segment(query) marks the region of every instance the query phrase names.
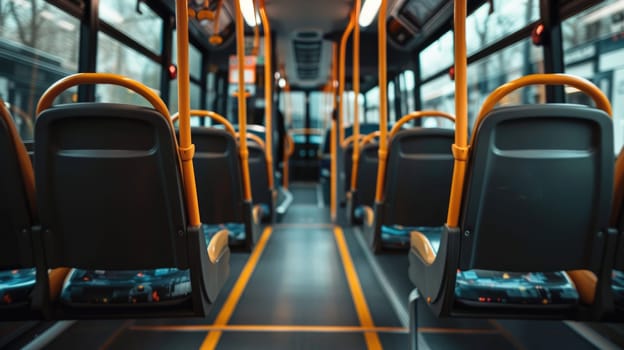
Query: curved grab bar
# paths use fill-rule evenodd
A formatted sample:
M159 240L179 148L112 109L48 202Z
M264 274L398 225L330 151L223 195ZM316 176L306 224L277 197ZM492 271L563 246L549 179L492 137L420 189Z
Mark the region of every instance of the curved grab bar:
M55 82L51 87L47 89L41 97L37 106L36 115L40 114L42 111L51 107L55 98L68 89L74 86L88 84L108 84L120 86L127 88L140 95L150 102L154 108L164 116L169 117L169 113L165 104L156 93L146 86L132 79L121 75L108 73L78 73L66 77Z
M263 150L265 150L265 143L259 136L254 134L249 133L246 135L247 139L251 140L258 144L261 148ZM239 132L236 132L235 135L238 140L241 136Z
M518 78L503 85L494 90L486 99L483 103L474 126L470 144L474 141L475 131L483 121L488 113L499 103L501 99L517 89L531 85L568 85L578 89L592 98L598 108L604 111L610 116L612 116L612 109L609 100L597 86L588 80L577 76L566 74L533 74Z
M409 113L405 115L394 125L389 134L389 138L392 138L401 128L404 124L411 120L426 117L438 117L448 119L455 123L455 117L451 114L444 112L432 110L426 110L424 111L416 111Z
M216 121L224 125L225 129L229 133L234 137L236 137L237 133L231 123L223 116L217 113L212 111L200 110L190 110L190 116L201 117L206 117ZM173 124L179 117L179 113L175 113L171 118Z

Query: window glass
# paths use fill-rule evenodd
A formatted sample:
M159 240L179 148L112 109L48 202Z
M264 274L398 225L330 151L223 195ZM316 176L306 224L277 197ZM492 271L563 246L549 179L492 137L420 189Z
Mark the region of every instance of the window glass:
M543 72L543 57L541 48L534 46L528 39L505 48L493 54L473 63L468 66L468 97L469 103L468 110L469 126L472 127L479 109L487 96L500 85L524 75ZM438 110L454 114L455 110L454 97L454 82L445 74L425 84L420 88L423 101L423 110L429 109ZM544 88L540 86L532 86L512 92L502 100L500 104L521 104L545 102ZM429 119L424 119L423 126L446 126L442 120L434 122Z
M323 130L329 128L329 121L331 118L332 108L331 93L321 92L311 92L310 95L310 102L311 128L319 128Z
M404 77L405 87L404 93L407 110L406 113L408 113L415 110L414 90L415 86L415 76L413 71L408 70L403 73Z
M449 31L422 51L420 54L420 63L421 79L424 80L449 67L454 63L454 54L453 33Z
M280 110L284 115L287 129L299 129L305 127L305 93L298 91L293 91L289 92L283 92L280 101Z
M380 113L379 106L379 100L380 96L379 87L374 87L367 92L365 96L366 96L366 100L365 123L379 123L379 117Z
M455 111L455 103L454 99L455 95L455 87L453 82L448 75L443 75L426 83L421 86L422 106L422 110L435 110L449 113L454 115ZM423 118L421 125L424 127L443 127L454 128L454 124L452 122L439 118Z
M0 96L10 109L21 137L25 140L32 140L35 111L39 98L48 87L61 78L74 73L78 70L79 21L50 4L40 0L22 1L10 1L3 4L0 13L1 18L0 25ZM77 99L75 87L61 94L56 103L72 102Z
M157 93L159 93L158 87L160 86L161 73L159 65L148 58L104 34L101 31L98 35L98 43L97 72L103 72L120 74L133 79L151 88ZM96 100L103 102L125 103L152 106L149 102L139 95L125 88L111 85L98 85L96 88Z
M157 53L161 52L162 22L162 18L157 15L151 8L144 3L140 4L140 13L137 11L135 2L130 2L126 0L100 0L98 11L100 19L114 27L139 43Z
M201 51L191 44L189 47L189 64L190 76L191 76L199 80L201 76L202 66L202 56ZM175 29L173 32L172 53L172 63L177 64L177 37Z
M356 100L355 95L353 91L345 91L344 94L343 113L345 125L343 126L347 127L353 124L354 108L354 104ZM359 119L362 124L364 121L364 97L361 92L358 99L359 107Z
M583 77L592 80L607 96L611 102L613 110L614 126L614 152L619 153L624 143L624 34L624 1L608 0L600 4L576 15L564 21L562 25L565 72ZM586 104L591 104L591 99L574 88L566 87L567 102Z
M467 18L466 23L467 51L469 55L522 28L538 19L540 15L539 8L539 0L510 1L508 0L494 0L493 2L487 1Z
M389 121L392 125L395 121L396 123L397 116L396 118L395 101L395 86L394 82L390 82L389 81L387 93L388 91L388 106L389 110L388 114L389 118Z

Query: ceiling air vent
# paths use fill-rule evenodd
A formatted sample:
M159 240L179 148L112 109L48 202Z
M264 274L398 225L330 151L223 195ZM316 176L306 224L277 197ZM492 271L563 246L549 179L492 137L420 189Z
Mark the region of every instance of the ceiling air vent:
M296 65L296 70L298 78L304 80L315 80L319 78L322 49L322 37L319 32L305 31L297 33L292 42Z

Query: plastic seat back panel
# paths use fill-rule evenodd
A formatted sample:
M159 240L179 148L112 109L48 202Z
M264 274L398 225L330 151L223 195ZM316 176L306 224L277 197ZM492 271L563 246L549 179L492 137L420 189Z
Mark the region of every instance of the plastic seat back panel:
M51 266L67 266L88 269L141 269L164 267L186 268L185 237L180 233L186 232L179 164L173 133L165 118L153 110L134 106L106 104L73 104L48 109L41 114L36 125L36 178L48 261Z
M18 158L21 151L21 157L27 157L26 151L18 136L12 120L5 120L0 117L0 162L2 170L0 177L0 269L11 269L29 267L33 267L32 244L29 237L33 219L26 190L26 186Z
M602 111L574 105L542 105L538 106L518 106L495 109L481 125L471 151L464 198L461 226L463 235L460 269L474 268L513 271L553 271L565 269L596 268L601 254L599 232L607 228L613 176L612 145L612 123Z
M194 161L201 220L205 224L218 224L230 222L242 222L242 203L243 197L240 164L240 159L238 155L236 140L226 131L212 128L192 128L192 135L196 150Z
M428 128L414 128L397 133L390 144L385 189L385 201L384 224L398 224L408 226L441 226L445 223L453 168L453 160L451 149L454 138L453 130Z

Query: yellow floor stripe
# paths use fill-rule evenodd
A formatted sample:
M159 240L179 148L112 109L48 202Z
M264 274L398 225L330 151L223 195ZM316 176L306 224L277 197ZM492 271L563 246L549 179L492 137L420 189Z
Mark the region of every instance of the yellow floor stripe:
M334 229L334 234L338 247L353 300L361 326L368 328L375 328L374 323L368 307L366 301L359 279L345 241L344 234L341 228L337 226ZM381 343L377 333L374 330L369 332L365 332L364 334L368 349L382 349Z
M172 332L200 332L209 331L232 332L296 332L327 333L363 333L368 332L387 333L408 334L408 329L401 327L372 327L350 326L297 325L296 325L230 325L219 326L209 325L134 325L126 329L137 331ZM501 334L497 329L475 329L453 328L420 327L417 332L425 334L461 334L484 335L492 335Z
M401 327L370 327L370 328L358 326L334 326L312 325L227 325L223 326L205 325L164 325L162 326L133 326L129 328L130 330L145 331L154 331L158 332L162 331L185 332L213 331L230 332L301 332L324 333L356 333L373 332L392 333L407 334L409 329Z
M234 311L251 276L272 233L272 228L269 226L265 228L261 237L250 256L239 277L214 322L214 326L221 327L226 326ZM212 330L207 336L200 348L202 350L215 349L223 332L220 330Z

